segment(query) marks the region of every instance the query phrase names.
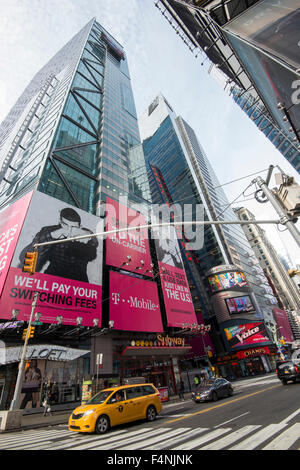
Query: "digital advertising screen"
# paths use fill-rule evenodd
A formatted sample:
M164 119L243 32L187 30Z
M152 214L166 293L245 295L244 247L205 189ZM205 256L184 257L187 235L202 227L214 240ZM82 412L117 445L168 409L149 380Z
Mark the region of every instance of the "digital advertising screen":
M145 275L149 277L153 277L152 268L152 262L150 252L147 227L142 229L126 231L107 235L106 240L106 263L111 266L123 269L127 271L134 272ZM106 198L106 231L110 231L129 227L133 227L141 225L146 225L146 221L144 215L124 205L109 198Z
M34 292L39 292L36 309L41 315L40 321L47 323L55 322L57 316L62 316L62 324L76 324L77 317L82 317L82 326L93 326L93 319L97 318L101 325L103 244L102 239L92 237L45 246L38 248L38 257L35 274L31 275L22 272L26 252L33 251L33 244L52 241L62 241L67 238L91 234L103 231L103 223L102 219L42 193L34 192L14 254L0 301L0 318L11 318L11 312L13 308L19 311L18 320L23 321L28 321L31 311Z
M237 297L226 299L225 300L229 313L230 314L236 314L253 312L255 309L250 298L250 296L240 296L242 297Z
M249 287L245 277L244 273L240 272L224 272L226 273L210 275L208 279L212 292L217 292L223 290L229 289L235 287Z
M182 328L183 323L190 325L198 322L195 313L191 295L182 260L176 233L174 227L170 227L157 230L153 229L156 250L158 261L161 283L163 294L167 317L168 326L177 327Z
M241 325L232 326L224 329L225 334L229 345L232 349L241 347L246 346L253 346L259 343L269 342L270 340L263 322L258 322L256 323L249 323Z
M154 282L135 277L129 274L122 274L111 270L109 277L109 302L110 320L114 321L114 330L153 332L163 332L163 328L157 288L157 284Z

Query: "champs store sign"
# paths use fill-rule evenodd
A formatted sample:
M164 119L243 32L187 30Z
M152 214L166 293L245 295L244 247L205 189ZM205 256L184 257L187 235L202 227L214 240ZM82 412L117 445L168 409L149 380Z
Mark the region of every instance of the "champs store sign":
M160 334L158 334L156 338L157 339L153 341L151 340L136 340L131 342L131 346L140 347L184 347L185 345L185 339L180 337L169 337L168 335L164 336Z

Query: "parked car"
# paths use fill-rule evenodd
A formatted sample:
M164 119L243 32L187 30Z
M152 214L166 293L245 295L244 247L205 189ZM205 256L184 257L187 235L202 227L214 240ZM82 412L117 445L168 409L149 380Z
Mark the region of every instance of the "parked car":
M295 363L291 360L288 360L284 361L278 361L276 364L276 372L278 377L281 381L283 385L287 385L287 382L291 380L295 383L298 378L300 381L300 365Z
M201 382L201 383L192 394L192 399L197 403L210 400L217 401L219 398L231 396L233 395L233 386L230 382L223 378L217 378L215 379L211 379Z
M149 421L155 421L157 414L161 413L162 407L158 390L151 384L134 384L105 389L101 391L85 404L76 408L73 412L69 419L69 430L80 432L95 432L99 434L105 433L110 427L125 423L142 419L146 419Z

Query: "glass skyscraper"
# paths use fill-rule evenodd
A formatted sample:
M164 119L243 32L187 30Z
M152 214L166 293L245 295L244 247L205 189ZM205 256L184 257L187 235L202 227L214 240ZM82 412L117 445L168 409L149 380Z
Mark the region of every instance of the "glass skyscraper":
M97 216L102 201L108 196L114 198L131 194L134 199L141 201L149 197L149 189L145 181L141 182L134 169L143 165L137 120L126 57L122 47L94 18L46 64L41 71L37 73L0 127L1 164L0 208L31 189L36 189Z
M208 159L192 128L181 117L177 116L165 98L160 94L154 100L139 120L145 157L148 165L149 180L153 202L175 204L203 204L205 211L204 216L206 220L239 221L231 207ZM210 297L211 292L207 282L206 273L211 269L220 265L228 265L235 266L244 272L251 288L256 306L256 319L262 319L271 315L273 305L276 301L261 268L255 260L255 256L240 225L206 225L204 231L204 243L202 248L198 250L187 252L185 257L186 267L190 283L194 289L194 303L197 310L197 303L207 319L212 315ZM183 241L182 248L185 252L185 247Z

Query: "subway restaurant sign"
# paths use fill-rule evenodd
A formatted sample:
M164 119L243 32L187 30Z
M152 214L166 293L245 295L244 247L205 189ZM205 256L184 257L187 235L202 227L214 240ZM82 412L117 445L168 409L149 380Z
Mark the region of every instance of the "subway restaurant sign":
M160 334L158 334L156 338L157 339L153 341L151 340L135 340L131 342L131 346L142 347L184 347L185 345L185 339L180 337L169 337L168 335L164 336Z

